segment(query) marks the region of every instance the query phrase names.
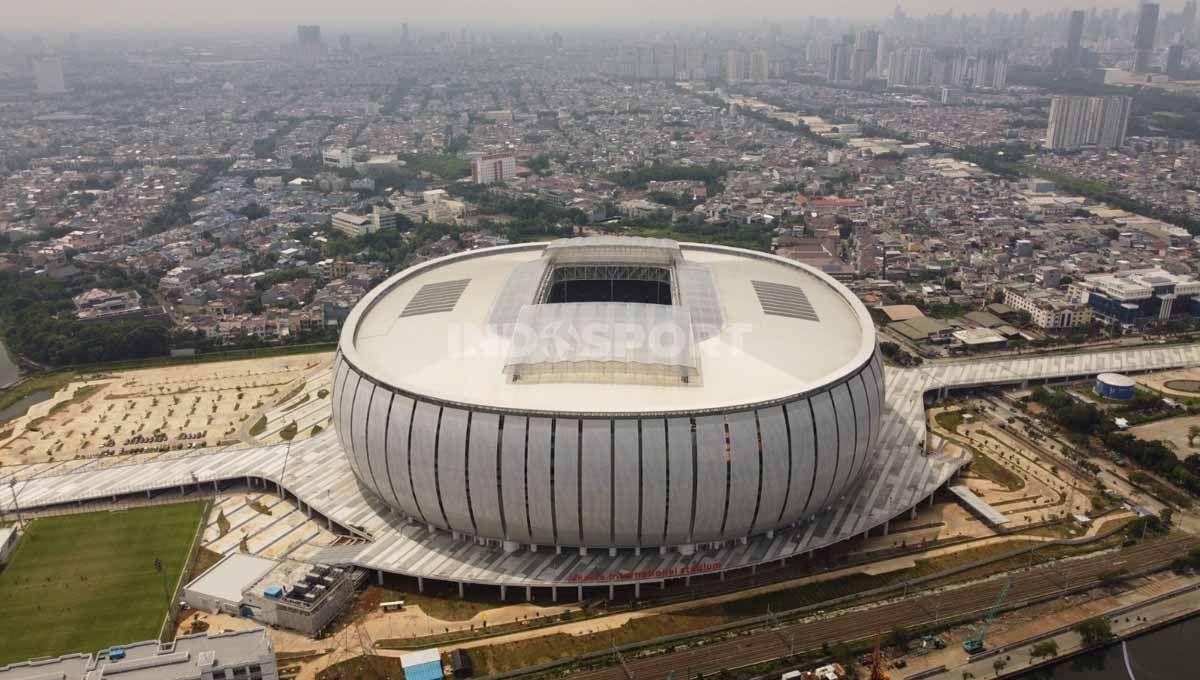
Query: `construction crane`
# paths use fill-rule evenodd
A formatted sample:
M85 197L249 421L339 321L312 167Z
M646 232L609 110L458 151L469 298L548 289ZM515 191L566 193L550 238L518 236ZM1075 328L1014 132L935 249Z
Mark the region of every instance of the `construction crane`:
M1012 576L1009 574L995 602L973 634L963 641L962 648L969 654L975 654L983 651L985 635L988 628L997 615L999 608L1006 597L1012 585Z
M881 643L881 633L877 633L872 659L872 663L870 680L890 680L889 675L884 671L882 666Z

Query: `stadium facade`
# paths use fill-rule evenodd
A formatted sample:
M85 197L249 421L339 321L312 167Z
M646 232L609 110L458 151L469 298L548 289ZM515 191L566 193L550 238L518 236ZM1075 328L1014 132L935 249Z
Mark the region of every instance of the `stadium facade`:
M771 255L725 247L626 237L592 237L470 251L424 263L395 275L367 295L346 320L333 370L333 417L338 436L358 480L392 509L429 529L514 551L541 547L578 550L656 549L687 554L777 532L844 503L875 455L884 405L884 379L874 328L867 310L846 287L813 268Z

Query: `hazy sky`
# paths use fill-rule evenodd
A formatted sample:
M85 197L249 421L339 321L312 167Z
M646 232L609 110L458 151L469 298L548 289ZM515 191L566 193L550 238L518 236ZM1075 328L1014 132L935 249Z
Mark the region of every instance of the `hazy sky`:
M332 27L360 25L380 28L406 21L414 25L481 24L538 26L566 24L627 24L640 22L711 23L732 21L743 24L760 18L785 21L810 17L839 15L858 19L890 16L897 3L893 0L841 0L837 2L784 0L433 0L425 3L412 0L350 0L346 3L315 0L1 0L4 29L71 30L94 28L144 29L293 27L299 23L321 23ZM945 12L952 8L958 13L985 12L993 7L1014 12L1025 6L1034 14L1066 8L1088 8L1095 6L1137 7L1137 0L1015 0L906 0L899 3L911 16ZM1183 0L1162 3L1167 10L1182 6Z

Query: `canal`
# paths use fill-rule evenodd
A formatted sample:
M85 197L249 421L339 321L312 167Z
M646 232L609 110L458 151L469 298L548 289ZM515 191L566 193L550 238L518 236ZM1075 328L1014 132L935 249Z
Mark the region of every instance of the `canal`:
M1200 677L1200 672L1194 655L1196 642L1200 637L1200 616L1129 640L1123 645L1119 644L1100 650L1077 656L1050 667L1018 676L1018 680L1182 680Z

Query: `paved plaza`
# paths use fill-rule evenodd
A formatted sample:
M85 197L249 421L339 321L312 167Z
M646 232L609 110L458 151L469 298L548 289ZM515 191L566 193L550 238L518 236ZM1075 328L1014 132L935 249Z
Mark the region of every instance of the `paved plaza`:
M887 399L878 449L861 484L848 492L832 509L790 529L719 547L698 546L694 555L655 550L590 551L541 549L512 552L416 524L389 510L386 505L360 487L332 428L304 441L263 447L171 452L122 465L99 459L82 464L40 464L3 468L0 480L11 486L22 509L43 508L138 494L161 496L200 485L238 483L281 485L309 512L314 512L365 540L355 544L296 552L300 557L422 578L513 587L553 587L642 583L738 569L802 555L886 525L932 495L970 459L926 454L924 394L955 388L1085 377L1108 371L1132 373L1200 365L1200 344L1072 355L933 363L917 369L886 369ZM0 493L0 511L13 511L13 495Z

